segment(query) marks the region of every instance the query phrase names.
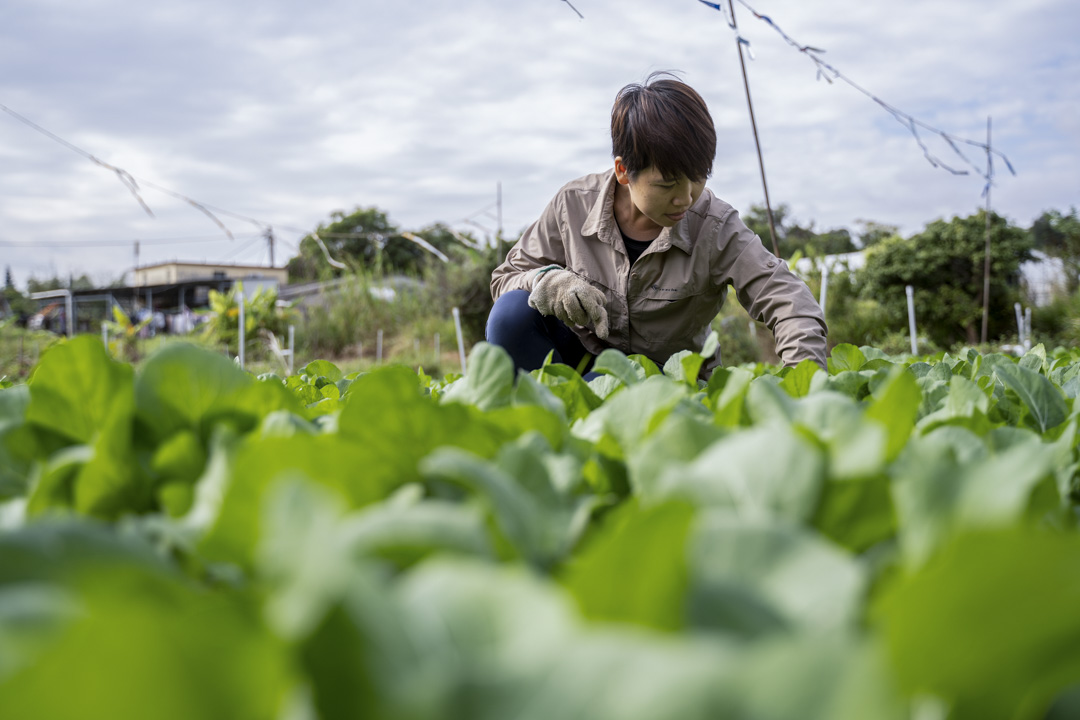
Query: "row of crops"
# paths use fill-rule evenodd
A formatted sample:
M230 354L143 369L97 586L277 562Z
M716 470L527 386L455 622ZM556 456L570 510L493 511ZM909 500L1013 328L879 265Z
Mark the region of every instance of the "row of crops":
M314 362L293 377L251 376L221 356L187 345L169 345L137 369L112 359L96 339L82 336L48 350L27 385L0 384L0 718L23 719L294 720L353 718L588 719L727 718L770 720L1080 718L1080 534L1077 530L1078 437L1074 400L1080 390L1080 352L1034 350L1021 359L972 351L915 361L843 344L832 352L827 373L808 361L790 370L764 366L724 368L698 383L702 355L683 352L661 370L644 358L605 351L591 383L559 364L517 377L501 349L478 344L465 376L436 380L398 366L347 378L329 362Z

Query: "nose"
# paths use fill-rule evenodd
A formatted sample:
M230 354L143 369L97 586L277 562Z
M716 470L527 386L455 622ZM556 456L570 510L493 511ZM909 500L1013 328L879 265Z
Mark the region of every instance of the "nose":
M679 190L673 198L673 204L678 207L687 206L689 205L691 197L691 186L688 184L679 188Z

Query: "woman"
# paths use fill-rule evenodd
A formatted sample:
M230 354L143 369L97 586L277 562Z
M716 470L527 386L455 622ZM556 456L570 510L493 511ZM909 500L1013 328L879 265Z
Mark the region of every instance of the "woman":
M661 366L673 353L688 349L700 351L711 323L725 301L730 285L751 316L765 323L774 334L777 352L785 366L809 358L825 368L826 330L823 313L806 286L741 222L736 211L705 187L715 154L716 134L707 106L695 90L663 72L649 77L644 84L627 85L617 95L611 117L614 169L576 179L563 187L493 272L491 286L495 303L487 323L487 341L505 347L521 370L537 369L552 351L554 361L577 367L607 347L645 355ZM720 364L720 351L705 364L705 375Z

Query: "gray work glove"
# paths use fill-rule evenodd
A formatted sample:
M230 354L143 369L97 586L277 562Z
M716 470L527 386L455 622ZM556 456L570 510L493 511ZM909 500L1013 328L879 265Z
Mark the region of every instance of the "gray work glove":
M583 326L591 322L597 335L601 338L606 338L608 334L608 321L604 293L595 288L572 272L564 269L542 268L534 272L532 280L532 289L528 301L529 305L545 316L554 315L565 324Z

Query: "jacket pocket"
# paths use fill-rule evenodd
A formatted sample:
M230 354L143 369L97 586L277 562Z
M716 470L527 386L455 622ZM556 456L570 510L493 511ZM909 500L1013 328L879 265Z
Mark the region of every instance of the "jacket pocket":
M700 349L692 347L695 338L712 320L720 309L724 295L711 288L695 289L690 286L673 291L665 291L654 288L647 295L639 296L632 301L630 309L630 322L632 333L637 335L656 350L675 352L682 349Z

